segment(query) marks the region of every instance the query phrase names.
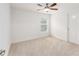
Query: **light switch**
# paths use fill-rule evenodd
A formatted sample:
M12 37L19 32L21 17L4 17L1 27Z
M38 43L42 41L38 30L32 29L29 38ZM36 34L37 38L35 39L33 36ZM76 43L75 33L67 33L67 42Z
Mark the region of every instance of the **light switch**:
M74 15L71 17L74 19L76 19L76 16Z

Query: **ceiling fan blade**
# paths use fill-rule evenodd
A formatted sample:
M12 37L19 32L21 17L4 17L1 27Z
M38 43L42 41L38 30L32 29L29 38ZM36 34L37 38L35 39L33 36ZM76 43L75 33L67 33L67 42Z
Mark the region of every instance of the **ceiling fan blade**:
M52 7L56 5L57 5L57 3L53 3L53 4L49 6Z
M56 8L48 8L51 10L59 10Z
M42 7L42 5L41 4L37 4L37 5Z

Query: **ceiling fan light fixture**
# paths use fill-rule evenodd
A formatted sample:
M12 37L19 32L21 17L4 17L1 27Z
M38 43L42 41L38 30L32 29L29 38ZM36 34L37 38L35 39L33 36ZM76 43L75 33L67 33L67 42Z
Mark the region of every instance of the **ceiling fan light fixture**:
M44 11L47 12L50 10L47 8L45 8Z

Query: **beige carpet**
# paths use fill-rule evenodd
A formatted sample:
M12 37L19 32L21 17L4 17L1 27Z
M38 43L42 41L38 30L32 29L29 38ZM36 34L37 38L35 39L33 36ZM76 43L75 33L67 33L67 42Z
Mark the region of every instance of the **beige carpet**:
M14 44L11 45L11 47L10 51L9 56L67 56L71 55L78 56L79 54L79 45L68 43L64 41L53 37L54 38L48 37L46 38L31 40L27 41Z

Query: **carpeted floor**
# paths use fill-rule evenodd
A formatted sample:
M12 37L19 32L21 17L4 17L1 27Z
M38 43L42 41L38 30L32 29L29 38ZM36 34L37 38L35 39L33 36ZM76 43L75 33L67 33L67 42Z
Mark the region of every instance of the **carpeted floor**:
M64 41L53 37L54 38L50 37L48 37L44 38L38 39L26 41L17 43L11 45L9 56L79 56L79 45L74 44L70 43Z

